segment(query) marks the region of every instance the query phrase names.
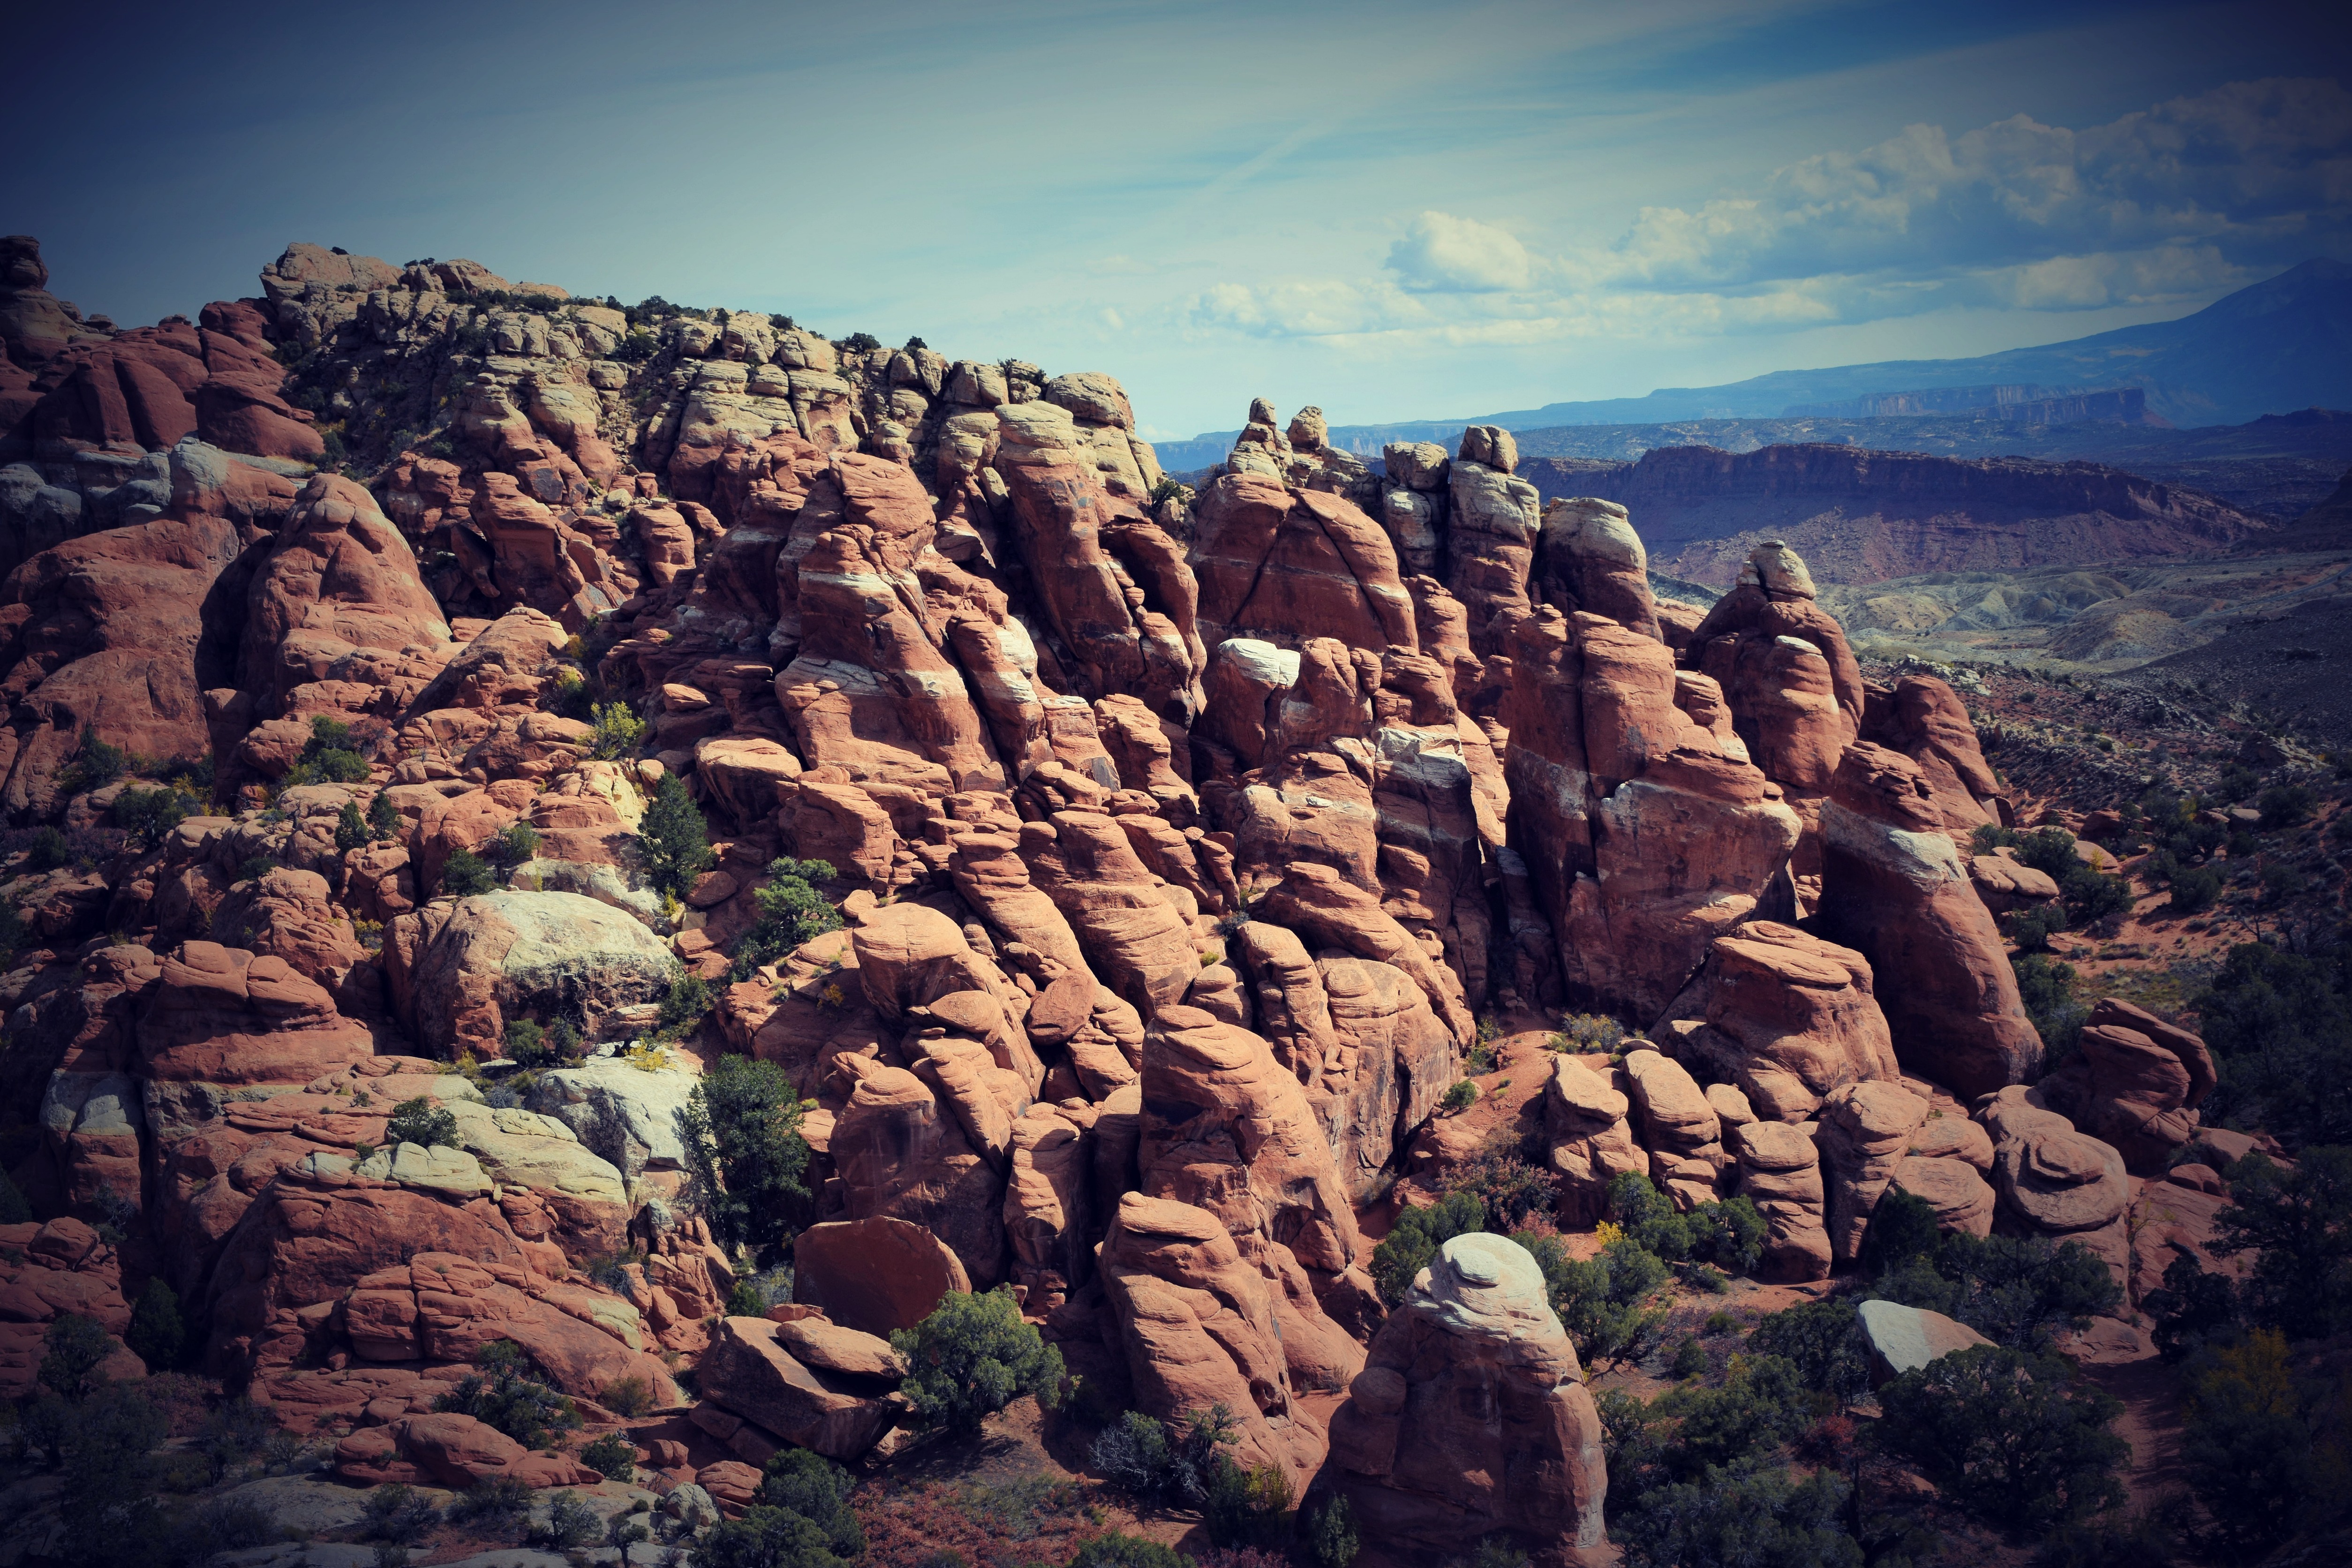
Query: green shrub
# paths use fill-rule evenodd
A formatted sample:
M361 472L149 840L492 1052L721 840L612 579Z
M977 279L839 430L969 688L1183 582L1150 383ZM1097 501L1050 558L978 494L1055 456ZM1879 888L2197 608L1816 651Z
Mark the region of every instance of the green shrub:
M648 726L625 701L593 704L590 721L593 728L590 747L593 755L601 760L616 761L633 754L643 742Z
M1641 1352L1666 1312L1651 1302L1671 1277L1663 1260L1628 1236L1621 1235L1604 1244L1599 1254L1586 1261L1570 1258L1556 1237L1521 1238L1545 1274L1549 1299L1580 1356L1590 1366L1605 1363L1613 1365Z
M2075 1383L2068 1363L2000 1346L1975 1346L1945 1355L1889 1383L1878 1392L1885 1416L1878 1429L1895 1449L1915 1461L1944 1497L1972 1513L2009 1528L2045 1528L2063 1520L2081 1518L2122 1500L2114 1471L2129 1458L2129 1447L2109 1428L2123 1406L2096 1387Z
M1221 1547L1273 1547L1287 1543L1295 1530L1294 1492L1288 1473L1278 1463L1244 1468L1221 1455L1202 1514L1213 1542Z
M388 1144L413 1143L429 1148L434 1146L458 1147L457 1121L450 1110L434 1106L428 1099L421 1096L397 1103L388 1122L386 1137Z
M537 1369L525 1351L513 1341L501 1339L485 1346L473 1358L478 1373L470 1373L434 1402L434 1409L468 1415L490 1426L528 1448L542 1447L553 1432L576 1429L583 1421L572 1401L537 1379Z
M916 1329L893 1331L890 1342L911 1369L900 1386L921 1422L960 1433L978 1432L985 1417L1024 1394L1034 1394L1047 1407L1058 1403L1065 1370L1060 1350L1045 1345L1036 1329L1026 1322L1009 1290L1000 1289L985 1293L950 1292Z
M29 1204L21 1191L5 1170L0 1170L0 1225L17 1225L29 1222L33 1217Z
M1701 1202L1688 1217L1693 1257L1740 1273L1751 1273L1757 1266L1769 1234L1769 1225L1749 1197L1736 1195L1721 1202Z
M505 1476L478 1480L450 1505L446 1517L451 1524L486 1533L513 1532L528 1519L534 1495L528 1483Z
M2352 1145L2352 943L2341 934L2295 953L2261 942L2233 946L2220 973L2191 1002L2220 1075L2220 1088L2204 1110L2207 1124L2260 1127L2278 1137L2291 1153L2307 1145Z
M1950 1315L2003 1345L2036 1353L2046 1352L2061 1331L2087 1327L2090 1320L2121 1305L2122 1294L2106 1265L2077 1241L2054 1245L2045 1237L1978 1238L1963 1232L1944 1236L1934 1252L1916 1254L1877 1279L1871 1294Z
M371 769L357 749L351 725L322 715L313 719L311 736L286 779L287 784L299 785L321 783L350 784L367 780Z
M2231 1166L2231 1203L2216 1215L2213 1250L2218 1254L2253 1253L2252 1272L2241 1289L2244 1313L2254 1323L2301 1340L2335 1333L2352 1324L2352 1147L2307 1147L2291 1172L2257 1152Z
M2140 1304L2151 1320L2151 1336L2161 1357L2175 1363L2211 1343L2236 1340L2242 1326L2242 1310L2237 1287L2229 1276L2207 1272L2193 1254L2181 1251L2168 1264L2160 1288L2147 1292Z
M2170 897L2168 906L2171 912L2186 915L2198 914L2210 909L2218 900L2222 887L2222 879L2218 872L2210 868L2197 868L2176 870L2169 879Z
M278 864L276 860L266 855L254 855L240 862L236 877L238 882L256 881Z
M1440 1102L1440 1110L1449 1114L1464 1111L1480 1097L1476 1083L1466 1078L1458 1080L1447 1089Z
M142 1289L123 1337L125 1344L152 1371L165 1371L179 1365L184 1350L185 1331L177 1294L163 1279L152 1277Z
M55 826L44 826L37 831L27 850L27 868L34 872L43 872L58 868L65 865L70 858L69 845L66 836Z
M1140 1412L1126 1411L1097 1436L1090 1453L1090 1468L1107 1482L1142 1507L1198 1507L1206 1500L1237 1424L1228 1407L1217 1404L1202 1415L1167 1423Z
M603 1533L603 1521L593 1510L568 1488L553 1491L549 1497L547 1518L534 1532L537 1542L560 1552L593 1545Z
M2282 1333L2258 1330L2242 1344L2204 1351L2189 1367L2183 1404L2182 1456L2195 1496L2204 1504L2234 1562L2259 1561L2269 1548L2299 1529L2328 1523L2345 1509L2340 1488L2328 1479L2340 1463L2316 1439L2325 1427L2327 1390L2296 1373Z
M804 1215L808 1194L801 1181L811 1154L799 1132L802 1103L780 1066L736 1055L723 1055L692 1089L680 1128L696 1205L720 1242L727 1247L773 1247L790 1238Z
M662 1031L680 1035L698 1024L713 1005L714 1000L708 984L691 971L682 971L671 983L659 1003L657 1016Z
M2073 1054L2089 1011L2076 996L2077 976L2073 965L2030 953L2012 962L2013 972L2025 1010L2043 1042L2049 1064L2054 1068Z
M509 867L520 865L536 858L541 844L541 835L527 822L516 821L494 835L487 847L489 857L499 864Z
M373 837L378 841L390 840L397 836L402 826L402 817L388 791L379 791L371 802L365 817Z
M1611 1180L1606 1193L1610 1216L1627 1237L1664 1262L1677 1262L1691 1256L1694 1241L1690 1221L1675 1211L1672 1200L1656 1187L1646 1174L1637 1172L1622 1172Z
M1601 1015L1568 1015L1562 1018L1560 1033L1561 1048L1585 1054L1616 1052L1627 1037L1623 1026L1614 1018Z
M1392 1308L1401 1304L1417 1275L1434 1260L1443 1243L1456 1236L1486 1229L1486 1206L1475 1193L1457 1190L1429 1207L1409 1207L1401 1212L1387 1237L1375 1247L1369 1269L1382 1302Z
M115 1349L104 1328L91 1318L68 1312L54 1318L43 1338L44 1354L36 1373L38 1384L68 1403L82 1403L106 1384L99 1368Z
M503 1050L505 1058L528 1068L546 1066L551 1055L545 1029L534 1020L522 1018L508 1021L504 1031Z
M445 862L441 873L439 886L443 893L463 898L488 893L497 886L496 873L488 862L469 849L461 847L451 854Z
M127 750L102 741L92 731L86 731L73 762L59 771L56 782L59 795L72 795L100 788L120 779L129 768L131 756Z
M365 818L355 802L346 801L340 810L334 833L334 842L338 852L347 854L352 850L366 847L372 840L373 836Z
M154 846L200 804L168 787L142 789L127 786L118 794L110 808L111 820L142 844Z
M1860 1258L1865 1271L1875 1278L1918 1258L1933 1258L1941 1248L1942 1232L1937 1211L1924 1200L1900 1187L1890 1185L1881 1195L1869 1215Z
M604 1388L599 1402L617 1414L629 1418L640 1417L654 1407L654 1394L646 1380L641 1376L631 1375L620 1379Z
M580 1452L581 1461L611 1480L626 1483L634 1479L635 1472L635 1448L625 1433L611 1431L584 1446Z
M2274 830L2298 825L2309 818L2315 805L2315 794L2308 786L2301 784L2282 784L2264 790L2258 800L2262 828Z
M1445 1194L1468 1193L1480 1198L1488 1217L1496 1227L1522 1228L1533 1216L1549 1215L1556 1200L1556 1184L1550 1174L1531 1163L1516 1131L1507 1129L1496 1132L1473 1158L1461 1163L1444 1179L1442 1189Z
M1142 1537L1131 1536L1113 1529L1081 1544L1065 1568L1192 1568L1191 1560L1167 1546Z
M1710 1369L1710 1359L1705 1347L1696 1335L1687 1335L1679 1342L1670 1366L1670 1374L1676 1379L1685 1379L1702 1375Z
M429 1499L405 1485L392 1483L377 1487L371 1492L363 1508L361 1528L363 1538L404 1544L420 1541L438 1524L441 1516Z

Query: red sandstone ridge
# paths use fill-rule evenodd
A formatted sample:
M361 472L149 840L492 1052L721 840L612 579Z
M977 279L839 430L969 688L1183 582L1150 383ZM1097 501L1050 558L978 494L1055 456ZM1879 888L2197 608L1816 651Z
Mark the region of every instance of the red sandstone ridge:
M2050 1079L1995 917L2057 889L1970 837L2019 812L1954 688L1930 674L1870 681L1790 543L1742 551L1737 586L1706 615L1652 597L1649 503L1539 496L1506 431L1390 448L1381 476L1266 404L1199 490L1164 485L1114 379L830 342L759 313L613 309L453 261L407 266L295 246L263 273L264 303L125 333L68 314L19 244L0 321L29 405L0 489L22 554L0 586L1 800L14 827L0 897L22 917L0 1089L37 1117L12 1174L37 1219L6 1229L1 1370L26 1384L49 1324L72 1312L119 1333L152 1280L188 1304L205 1374L320 1435L347 1482L593 1484L571 1453L534 1453L447 1403L486 1346L509 1340L604 1432L629 1430L685 1516L743 1510L780 1447L883 1466L915 1441L887 1332L921 1323L950 1293L998 1287L1101 1399L1171 1420L1225 1404L1238 1456L1358 1510L1369 1566L1450 1557L1504 1530L1547 1566L1601 1551L1607 1479L1596 1402L1535 1255L1500 1233L1455 1237L1412 1279L1376 1279L1375 1247L1400 1209L1514 1158L1562 1226L1590 1232L1617 1176L1643 1173L1681 1210L1744 1195L1767 1223L1759 1276L1802 1287L1852 1265L1877 1204L1900 1187L1953 1231L2074 1237L2131 1279L2132 1172L2162 1173L2193 1138L2215 1076L2200 1040L2167 1020L2110 1004ZM688 1108L728 1054L765 1063L803 1112L804 1194L755 1215L795 1235L784 1301L778 1246L736 1247ZM286 406L331 410L352 474L271 454L261 392L229 426L224 366L295 363ZM1460 1084L1496 1036L1573 1013L1607 1015L1622 1048L1580 1057L1517 1034L1517 1064L1463 1111Z
M1731 583L1748 551L1768 539L1781 540L1803 554L1824 583L1859 584L1927 573L2142 560L2219 552L2271 525L2208 496L2089 462L2048 463L2012 458L1960 458L1830 445L1771 446L1739 455L1702 447L1655 447L1633 463L1607 465L1570 459L1528 458L1523 470L1546 496L1593 495L1619 502L1633 510L1663 573L1713 585Z

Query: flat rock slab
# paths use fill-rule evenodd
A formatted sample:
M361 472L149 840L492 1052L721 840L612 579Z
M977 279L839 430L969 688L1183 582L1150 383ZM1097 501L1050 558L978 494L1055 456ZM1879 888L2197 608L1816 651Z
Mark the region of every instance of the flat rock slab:
M1884 1300L1862 1302L1858 1314L1864 1333L1870 1345L1874 1387L1957 1351L1994 1342L1974 1330L1942 1314Z

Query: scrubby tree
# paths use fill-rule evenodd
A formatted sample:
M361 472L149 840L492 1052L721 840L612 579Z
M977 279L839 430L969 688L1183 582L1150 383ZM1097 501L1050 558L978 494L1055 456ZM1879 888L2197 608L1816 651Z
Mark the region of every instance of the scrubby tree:
M577 1429L583 1422L572 1401L540 1381L539 1371L527 1352L514 1341L501 1339L486 1345L473 1357L476 1369L434 1403L434 1409L472 1415L529 1448L542 1447L552 1432Z
M346 854L354 849L363 847L372 841L372 835L366 820L355 802L346 801L340 810L334 833L334 842L338 851Z
M728 1247L777 1247L797 1230L809 1195L802 1182L811 1153L799 1131L803 1107L788 1079L776 1064L731 1054L721 1057L693 1088L680 1124L695 1201L717 1237Z
M2011 1528L2042 1528L2106 1508L2122 1498L2114 1472L2129 1457L2128 1446L2109 1428L2123 1407L2099 1389L2075 1381L2068 1363L1995 1345L1980 1345L1948 1353L1891 1382L1878 1392L1885 1416L1876 1430L1896 1451L1914 1461L1946 1497L1970 1512Z
M1091 1449L1090 1463L1095 1472L1142 1507L1198 1506L1206 1500L1238 1424L1222 1403L1188 1420L1164 1421L1140 1412L1126 1411L1098 1435Z
M2231 1168L2231 1204L2215 1216L2215 1251L2254 1254L2252 1273L2244 1288L2245 1307L2253 1322L2283 1331L2290 1339L2315 1337L2336 1331L2352 1321L2352 1148L2309 1147L2290 1172L2259 1153L2250 1155Z
M1627 1568L1860 1568L1865 1560L1861 1547L1843 1528L1851 1488L1836 1473L1821 1471L1801 1484L1785 1468L1752 1464L1696 1480L1671 1483L1652 1490L1613 1521L1611 1534L1623 1548Z
M782 1449L770 1460L753 1504L740 1520L723 1521L708 1531L694 1548L694 1568L844 1568L864 1557L864 1533L847 1502L855 1483L846 1473L807 1449Z
M595 758L615 762L634 753L642 742L648 725L623 701L616 700L607 703L594 703L591 710L592 735L591 751Z
M2346 1504L2339 1489L2322 1484L2331 1456L2323 1456L2315 1430L2326 1386L2296 1376L2283 1333L2259 1329L2238 1345L2203 1352L2190 1366L2184 1402L2181 1453L2194 1490L2237 1561L2252 1561L2286 1534L2342 1512Z
M106 1384L100 1367L116 1348L102 1326L92 1319L68 1311L55 1318L43 1338L44 1354L36 1373L39 1384L69 1403L81 1403Z
M1025 1321L1011 1293L1002 1289L985 1293L950 1292L916 1329L893 1331L891 1342L910 1369L900 1388L924 1423L961 1434L978 1432L984 1419L1023 1394L1034 1394L1048 1407L1057 1403L1066 1372L1059 1349L1045 1345L1036 1329Z
M1369 1269L1382 1302L1392 1308L1401 1304L1417 1275L1434 1260L1442 1245L1456 1236L1486 1229L1486 1206L1475 1193L1456 1190L1433 1205L1402 1209L1386 1237L1375 1247Z
M1080 1544L1065 1568L1192 1568L1192 1560L1165 1545L1144 1537L1133 1536L1113 1530Z
M1361 1546L1349 1504L1343 1495L1333 1494L1320 1508L1310 1511L1307 1531L1308 1549L1318 1568L1347 1568L1358 1555Z
M2352 941L2340 936L2299 953L2259 942L2233 946L2219 974L2191 1001L2220 1076L2220 1087L2204 1110L2208 1123L2260 1127L2282 1140L2291 1154L2309 1146L2352 1145Z
M396 837L402 827L402 817L388 791L379 791L371 802L365 816L373 839L383 842Z
M1861 1331L1858 1312L1851 1300L1834 1299L1803 1303L1759 1319L1749 1337L1749 1344L1758 1354L1784 1359L1797 1368L1805 1386L1823 1393L1843 1407L1856 1403L1868 1392L1869 1368L1867 1343Z
M662 891L681 897L698 876L715 863L704 815L696 807L685 782L675 774L666 774L646 811L639 830L639 848L649 881Z

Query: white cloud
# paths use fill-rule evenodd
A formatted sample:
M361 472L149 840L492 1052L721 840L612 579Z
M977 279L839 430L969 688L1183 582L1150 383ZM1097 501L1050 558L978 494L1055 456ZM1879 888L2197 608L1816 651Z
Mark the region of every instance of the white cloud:
M1527 289L1535 282L1540 269L1538 260L1515 236L1500 227L1436 211L1423 211L1413 221L1405 237L1390 247L1386 266L1400 276L1405 287L1415 290L1475 292Z

